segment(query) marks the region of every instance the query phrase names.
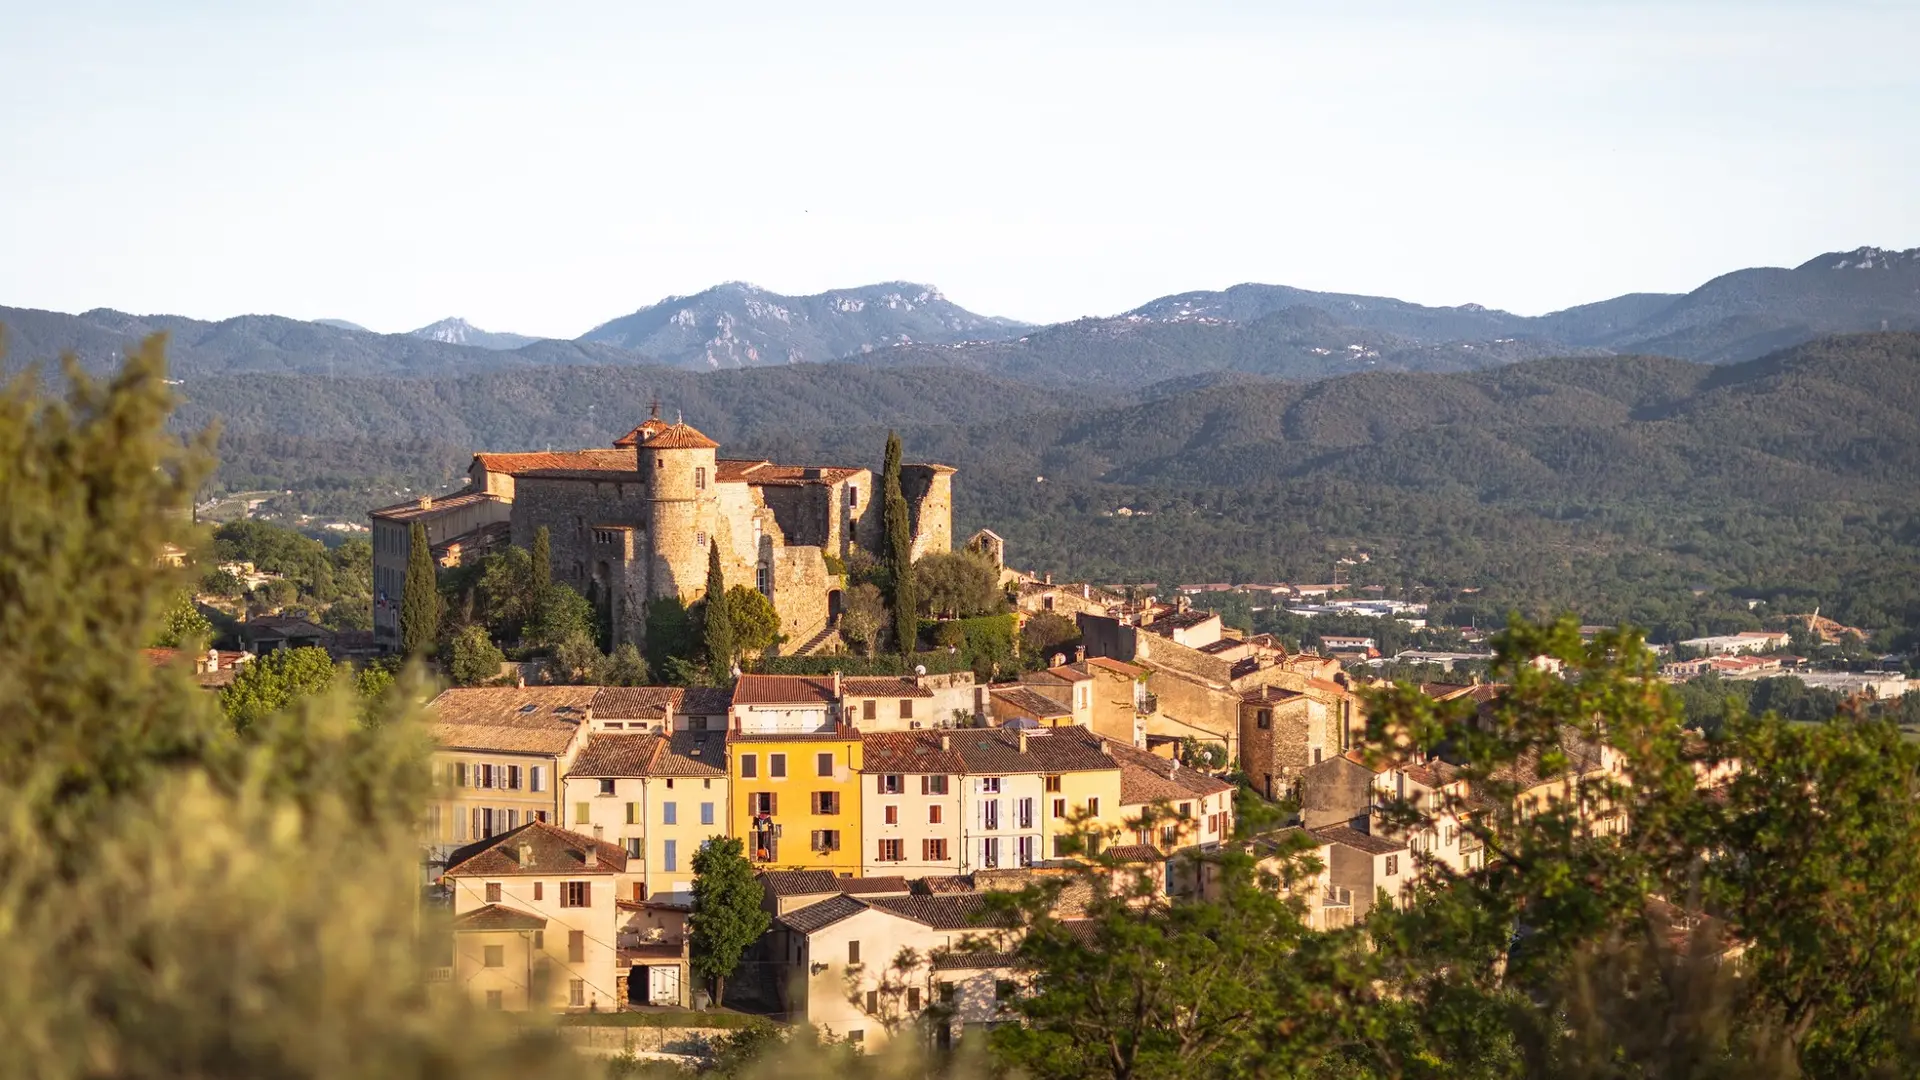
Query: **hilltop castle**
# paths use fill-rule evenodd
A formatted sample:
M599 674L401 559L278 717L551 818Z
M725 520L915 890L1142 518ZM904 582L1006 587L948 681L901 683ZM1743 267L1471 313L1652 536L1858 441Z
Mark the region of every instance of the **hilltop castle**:
M607 617L615 643L643 641L646 602L670 596L690 604L704 598L710 544L718 544L726 584L752 586L771 598L790 647L805 644L838 619L843 578L828 569L827 556L843 561L855 546L877 553L883 541L871 470L861 468L777 465L768 461L719 458L717 442L683 422L664 422L654 414L608 448L563 452L475 453L463 491L373 511L376 641L390 648L399 643L399 613L412 523L422 521L439 565L452 566L503 543L529 548L539 527L548 528L554 579L577 588ZM951 478L955 470L941 464L902 465L901 481L911 514L914 557L951 550Z

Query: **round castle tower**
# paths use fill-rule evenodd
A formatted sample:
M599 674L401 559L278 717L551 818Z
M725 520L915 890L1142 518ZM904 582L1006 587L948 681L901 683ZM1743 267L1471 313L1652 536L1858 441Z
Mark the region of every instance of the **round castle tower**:
M650 515L648 534L648 594L651 599L673 596L689 604L701 598L705 584L709 545L714 542L717 518L717 442L682 422L664 426L636 444L637 464L648 483Z

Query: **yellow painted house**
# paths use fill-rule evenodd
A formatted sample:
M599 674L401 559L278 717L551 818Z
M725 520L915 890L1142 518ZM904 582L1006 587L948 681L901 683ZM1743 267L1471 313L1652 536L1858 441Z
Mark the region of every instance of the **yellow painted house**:
M863 765L861 735L842 719L834 680L815 677L743 675L736 686L726 739L730 834L741 838L750 860L762 868L827 870L853 878L861 874L863 846L860 771Z

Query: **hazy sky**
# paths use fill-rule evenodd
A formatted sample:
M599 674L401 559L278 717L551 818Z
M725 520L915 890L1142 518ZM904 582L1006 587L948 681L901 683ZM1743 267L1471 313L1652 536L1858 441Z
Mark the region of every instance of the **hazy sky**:
M1798 263L1825 250L1920 243L1920 3L1283 3L725 3L332 3L0 1L0 304L77 311L97 306L215 318L250 312L349 319L392 332L458 313L487 328L566 337L663 297L738 278L789 294L896 278L931 283L971 310L1043 322L1120 311L1169 292L1259 281L1537 313L1633 290L1683 291L1726 269Z

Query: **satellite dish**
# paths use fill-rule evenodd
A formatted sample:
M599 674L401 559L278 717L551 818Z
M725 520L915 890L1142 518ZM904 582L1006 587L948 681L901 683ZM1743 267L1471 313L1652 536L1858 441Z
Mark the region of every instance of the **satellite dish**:
M925 676L927 672L925 665L916 665L915 670L915 674L919 676Z

